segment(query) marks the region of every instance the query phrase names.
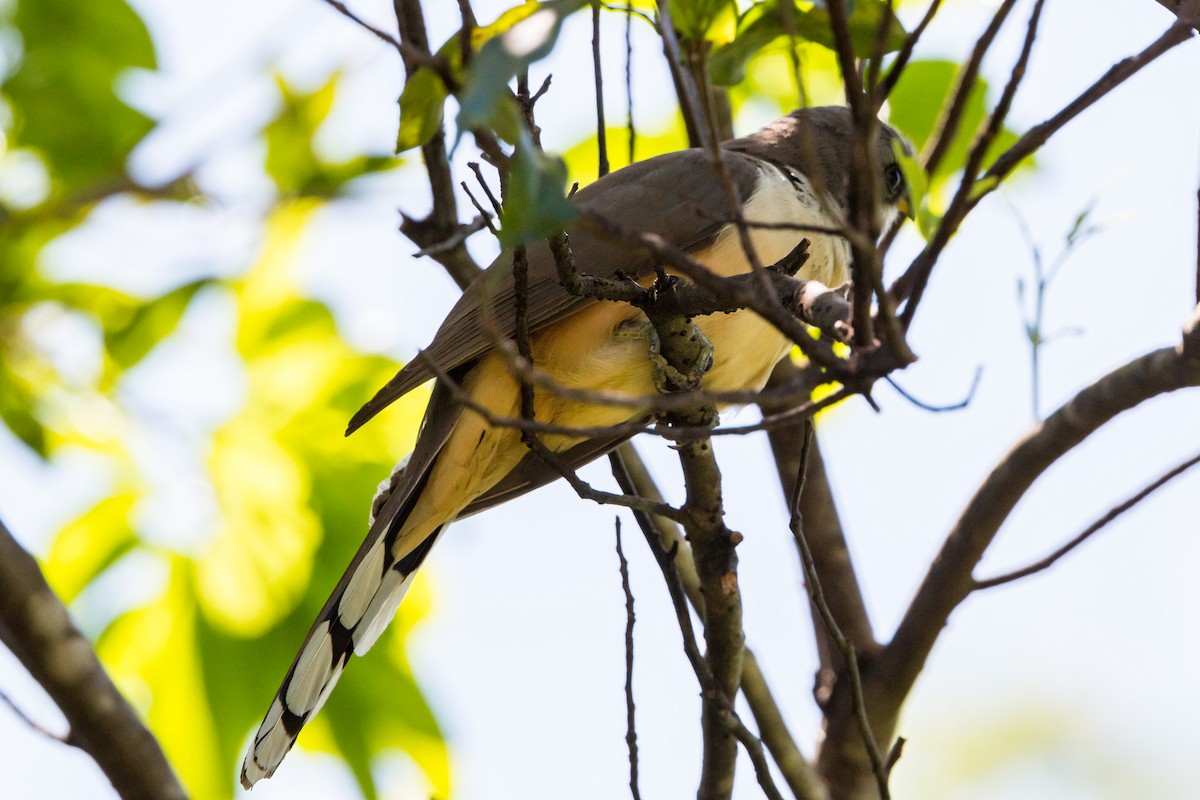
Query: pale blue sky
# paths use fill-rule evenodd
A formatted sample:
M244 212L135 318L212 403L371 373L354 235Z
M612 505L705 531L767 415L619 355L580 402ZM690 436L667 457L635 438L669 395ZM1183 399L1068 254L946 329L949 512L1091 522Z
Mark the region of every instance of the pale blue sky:
M897 798L1194 798L1194 748L1200 737L1200 696L1194 684L1200 587L1195 579L1197 474L1180 479L1047 574L971 599L955 614L909 704L899 732L910 740L894 777ZM415 667L451 741L458 800L508 797L597 799L627 796L622 685L624 612L613 547L613 510L584 504L558 485L454 526L424 571L436 598L434 614L410 639ZM897 379L930 403L958 400L980 364L984 377L972 407L956 414L925 414L882 386L878 416L857 399L826 416L820 434L876 629L887 636L958 511L997 459L1029 428L1029 369L1014 286L1032 267L1009 204L997 196L982 205L939 264L911 340L921 360ZM137 0L158 40L163 73L129 80L129 96L156 113L176 115L134 158L144 175L165 177L204 158L201 179L228 202L224 213L163 218L132 251L129 231L143 231L144 214L113 208L88 236L49 253L57 269L85 271L106 253L121 252L132 286L162 280L161 265L213 260L233 267L253 244L253 228L238 218L265 201L267 188L246 135L272 112L272 66L303 83L342 67L349 77L322 142L333 154L390 148L399 75L394 54L314 0L181 4ZM1176 49L1065 130L1040 156L1040 170L1003 192L1051 254L1077 214L1093 197L1105 232L1080 248L1051 290L1047 328L1080 327L1083 334L1054 343L1044 357L1043 404L1049 410L1110 368L1150 349L1174 344L1193 300L1200 112L1194 89L1200 54L1195 41ZM434 264L407 260L412 249L395 231L395 209L424 210L419 170L406 170L317 219L304 267L309 285L343 312L343 329L357 344L406 357L423 345L456 294ZM813 752L819 719L810 694L815 658L800 572L764 441L721 439L730 526L747 537L739 549L748 636L805 752ZM1055 467L1019 507L980 569L987 575L1040 557L1160 473L1200 449L1200 395L1193 391L1152 402L1119 419ZM643 795L669 799L693 796L699 755L697 692L660 579L629 517L622 514L638 610L636 678ZM1039 44L1011 118L1019 129L1045 118L1120 58L1143 48L1171 19L1153 0L1049 2ZM57 526L103 489L93 469L75 462L47 471L6 440L0 443L0 512L28 545L37 550ZM45 798L51 773L59 796L106 798L112 793L85 757L40 739L0 709L8 797ZM570 146L591 129L590 63L581 58L589 27L581 17L566 27L567 44L534 71L555 73L555 88L538 110L549 148ZM296 752L253 798L333 797L354 792L349 775L326 759ZM958 0L928 33L918 56L962 58L995 3ZM637 94L639 123L651 128L671 89L653 42L643 35ZM7 653L0 654L0 686L42 720L54 715ZM131 388L145 408L210 421L231 410L188 406L182 392ZM380 768L386 798L420 797L421 777L400 757ZM1029 4L1024 1L985 66L996 81L1015 57ZM676 483L672 454L658 441L642 445L668 490ZM455 29L454 3L426 3L434 41ZM185 328L184 353L203 354L208 311ZM354 9L387 27L391 3L363 0ZM899 241L890 270L901 269L917 246L912 237ZM757 796L748 762L740 770L737 797ZM199 366L211 380L237 382L220 363ZM608 108L617 120L624 95L612 79ZM614 24L606 46L615 73L620 55ZM506 4L475 2L483 21ZM172 480L190 480L184 457ZM586 474L604 484L604 465Z

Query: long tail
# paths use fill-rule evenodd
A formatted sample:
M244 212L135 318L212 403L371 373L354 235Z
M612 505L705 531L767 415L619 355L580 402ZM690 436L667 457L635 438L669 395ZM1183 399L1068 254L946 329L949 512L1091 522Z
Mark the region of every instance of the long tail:
M379 536L372 547L349 568L304 641L256 734L242 765L241 784L249 790L258 780L270 777L294 744L302 726L319 711L330 694L352 654L364 655L378 639L394 616L416 572L446 526L442 525L405 557L393 562L388 554L387 536Z
M453 426L457 413L449 410L434 413L432 409L449 409L438 387L408 466L399 465L389 482L390 494L372 506L377 512L368 535L317 618L286 675L243 761L240 783L247 788L272 775L295 742L302 727L323 706L351 655L366 653L390 623L415 574L451 520L442 521L409 550L401 540L401 532L420 499L432 465Z

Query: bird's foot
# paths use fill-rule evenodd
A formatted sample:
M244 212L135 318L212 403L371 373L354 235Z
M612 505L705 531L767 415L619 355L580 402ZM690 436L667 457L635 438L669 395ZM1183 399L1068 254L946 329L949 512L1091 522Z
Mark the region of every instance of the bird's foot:
M687 320L680 319L679 324L672 325L667 335L676 338L673 342L675 360L688 364L686 371L674 367L663 354L663 344L657 329L651 327L649 333L649 355L655 387L661 393L667 393L692 390L700 388L703 376L714 364L714 347L697 326Z

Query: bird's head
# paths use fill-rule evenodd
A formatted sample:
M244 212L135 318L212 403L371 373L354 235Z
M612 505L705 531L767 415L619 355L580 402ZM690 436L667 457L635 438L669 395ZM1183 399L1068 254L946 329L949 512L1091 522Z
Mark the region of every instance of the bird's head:
M727 142L725 147L755 156L802 175L814 189L821 189L839 206L843 213L847 210L851 171L854 163L855 127L850 108L843 106L822 106L796 110L749 136ZM898 213L913 217L908 184L898 159L898 153L912 154L911 147L893 127L881 122L877 128L876 163L880 170L878 182L881 192L879 218L882 228Z

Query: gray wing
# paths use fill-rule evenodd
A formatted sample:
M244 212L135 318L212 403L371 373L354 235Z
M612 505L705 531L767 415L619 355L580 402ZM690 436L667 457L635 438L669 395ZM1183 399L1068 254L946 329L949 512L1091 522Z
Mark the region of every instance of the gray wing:
M577 193L575 202L622 225L659 235L684 250L698 250L711 242L730 217L723 193L706 154L696 149L662 155L642 161L600 179ZM511 251L505 251L467 288L438 331L428 348L404 368L352 417L346 433L352 433L389 404L436 375L429 362L448 372L475 360L490 349L497 333L511 337L515 331L515 309ZM560 286L550 248L543 242L529 248L529 288L527 304L531 332L557 321L592 301L572 296ZM654 263L639 249L568 228L577 268L582 272L610 277L620 270L640 276L650 272ZM760 160L744 154L725 151L722 156L741 201L744 205L757 183Z

